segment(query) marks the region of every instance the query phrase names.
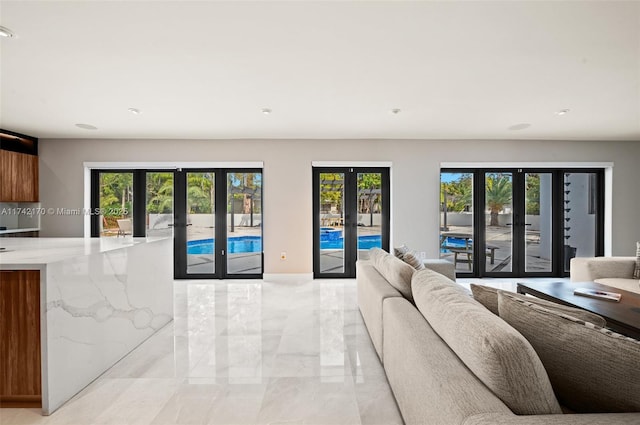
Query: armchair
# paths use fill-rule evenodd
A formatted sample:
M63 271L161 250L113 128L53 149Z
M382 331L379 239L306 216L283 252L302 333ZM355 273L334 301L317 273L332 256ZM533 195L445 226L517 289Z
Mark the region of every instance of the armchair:
M590 281L617 288L629 291L640 293L640 280L633 278L636 261L636 257L577 257L570 260L570 280L575 282L586 281Z

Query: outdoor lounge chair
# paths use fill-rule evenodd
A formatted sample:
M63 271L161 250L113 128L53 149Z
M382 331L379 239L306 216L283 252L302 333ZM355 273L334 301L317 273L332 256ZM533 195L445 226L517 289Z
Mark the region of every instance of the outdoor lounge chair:
M119 219L117 220L118 228L118 236L132 235L132 220L130 219Z

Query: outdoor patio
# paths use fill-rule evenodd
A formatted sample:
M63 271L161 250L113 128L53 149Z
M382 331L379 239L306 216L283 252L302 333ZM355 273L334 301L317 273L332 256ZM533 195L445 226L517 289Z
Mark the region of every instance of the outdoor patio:
M486 228L486 243L489 248L486 253L486 272L511 272L512 250L512 228L509 226L490 226ZM540 241L540 233L537 231L527 230L526 237L526 268L528 272L543 272L551 270L551 259L541 256ZM473 233L471 226L449 226L447 231L441 232L441 248L440 258L454 262L456 253L443 246L443 236L450 235L468 235L469 239L469 245L472 241L471 236ZM473 269L473 263L465 261L469 259L464 255L463 261L458 261L456 265L456 271L461 272L471 272ZM467 248L461 248L458 252L458 258L461 259L460 253ZM470 247L467 251L470 257L473 252ZM490 255L493 250L493 262Z

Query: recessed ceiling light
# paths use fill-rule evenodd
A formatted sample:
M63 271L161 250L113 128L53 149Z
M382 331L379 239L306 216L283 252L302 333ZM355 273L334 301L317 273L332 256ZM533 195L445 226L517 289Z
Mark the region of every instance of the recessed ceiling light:
M128 108L128 111L133 114L136 115L142 114L141 113L141 111L139 109L135 108Z
M561 116L566 114L570 112L570 109L562 109L557 111L556 110L555 114Z
M3 37L9 38L14 37L14 35L12 31L5 27L1 26L0 27L0 36Z
M508 130L514 130L512 131L522 130L530 127L532 125L528 123L520 123L518 124L513 125L509 127L508 126Z
M401 112L401 109L397 108L394 108L389 111L393 114L397 114Z
M91 130L97 130L97 127L94 126L89 124L79 123L77 124L75 124L75 126L82 129Z
M272 112L272 110L268 108L262 108L261 111L263 114L268 115Z

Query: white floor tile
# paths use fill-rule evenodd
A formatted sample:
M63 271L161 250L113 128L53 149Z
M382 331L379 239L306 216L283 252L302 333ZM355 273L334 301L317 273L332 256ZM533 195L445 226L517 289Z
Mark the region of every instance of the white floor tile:
M51 416L43 417L38 409L0 409L0 425L45 425L142 424L165 425L218 424L222 425L285 424L325 425L340 424L402 424L401 417L357 306L355 279L276 283L253 280L215 281L191 280L174 282L174 321L155 334Z

